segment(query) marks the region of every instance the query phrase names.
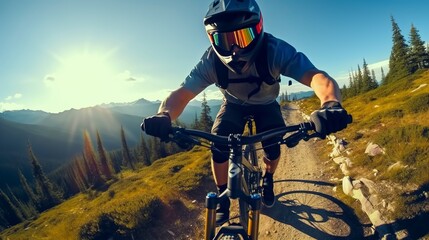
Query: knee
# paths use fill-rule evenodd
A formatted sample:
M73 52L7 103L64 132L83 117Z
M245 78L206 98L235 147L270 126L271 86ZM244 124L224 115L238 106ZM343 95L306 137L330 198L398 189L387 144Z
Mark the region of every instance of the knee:
M228 161L229 155L227 149L226 150L222 148L217 147L216 149L212 149L212 161L216 163L223 163L227 161Z
M265 151L266 159L270 161L272 161L277 160L280 156L281 150L280 152L280 147L279 145L275 145L264 149Z

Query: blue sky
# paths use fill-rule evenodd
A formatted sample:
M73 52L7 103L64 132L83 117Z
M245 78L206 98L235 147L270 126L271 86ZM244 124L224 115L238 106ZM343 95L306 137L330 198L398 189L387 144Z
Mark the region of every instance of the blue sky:
M0 111L19 109L41 110L54 112L112 102L129 102L142 98L153 100L162 99L179 85L197 62L209 44L202 21L211 0L184 0L180 1L162 0L153 1L141 0L96 0L88 1L20 0L2 0L0 4ZM265 30L288 42L307 55L317 67L329 73L342 85L348 82L348 72L362 64L363 58L378 71L381 65L385 66L391 50L392 38L390 16L393 15L407 40L412 23L417 28L423 41L429 42L429 2L413 0L366 0L356 1L332 0L259 0L259 4L263 12ZM283 81L282 90L290 92L310 89L295 83L290 87L286 86L287 81ZM219 91L213 86L205 91L209 98L220 98Z

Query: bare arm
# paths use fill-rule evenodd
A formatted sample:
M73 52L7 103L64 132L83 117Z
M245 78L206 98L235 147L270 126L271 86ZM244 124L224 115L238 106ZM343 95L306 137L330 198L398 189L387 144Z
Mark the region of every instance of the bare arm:
M304 74L301 80L302 83L312 88L317 96L320 100L322 106L324 102L332 101L336 101L341 102L342 100L341 96L340 89L336 81L327 74L323 72L317 71L309 71Z
M178 117L183 111L186 106L189 102L191 100L197 95L194 93L182 87L181 87L176 90L170 93L170 94L161 104L159 108L158 112L167 112L170 116L171 120L174 120L178 118Z

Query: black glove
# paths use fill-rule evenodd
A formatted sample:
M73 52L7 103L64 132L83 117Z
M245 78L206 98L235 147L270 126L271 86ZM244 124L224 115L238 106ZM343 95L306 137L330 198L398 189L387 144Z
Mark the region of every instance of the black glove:
M146 132L147 134L155 137L159 137L162 141L168 141L169 139L169 135L172 126L170 117L168 113L160 113L158 114L153 116L147 117L143 119L143 123L141 125L142 130Z
M348 115L347 111L343 108L339 102L333 101L329 101L324 103L320 109L312 112L310 117L315 125L315 130L320 136L320 138L325 139L328 134L337 132L347 127L347 124L351 123L352 121L351 115Z

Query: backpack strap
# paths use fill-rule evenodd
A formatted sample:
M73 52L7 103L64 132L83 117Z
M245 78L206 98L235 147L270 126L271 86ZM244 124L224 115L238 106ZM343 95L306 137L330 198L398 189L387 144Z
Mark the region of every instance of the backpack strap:
M255 82L257 83L257 87L248 94L248 100L252 96L259 92L263 81L264 82L270 85L272 85L276 83L281 81L279 76L277 79L272 76L269 70L268 63L267 49L268 47L268 38L264 34L262 46L257 56L255 61L256 69L258 73L259 77L251 77L240 79L229 79L228 73L229 69L225 66L217 56L215 58L215 67L218 80L216 86L223 89L227 89L229 83Z

